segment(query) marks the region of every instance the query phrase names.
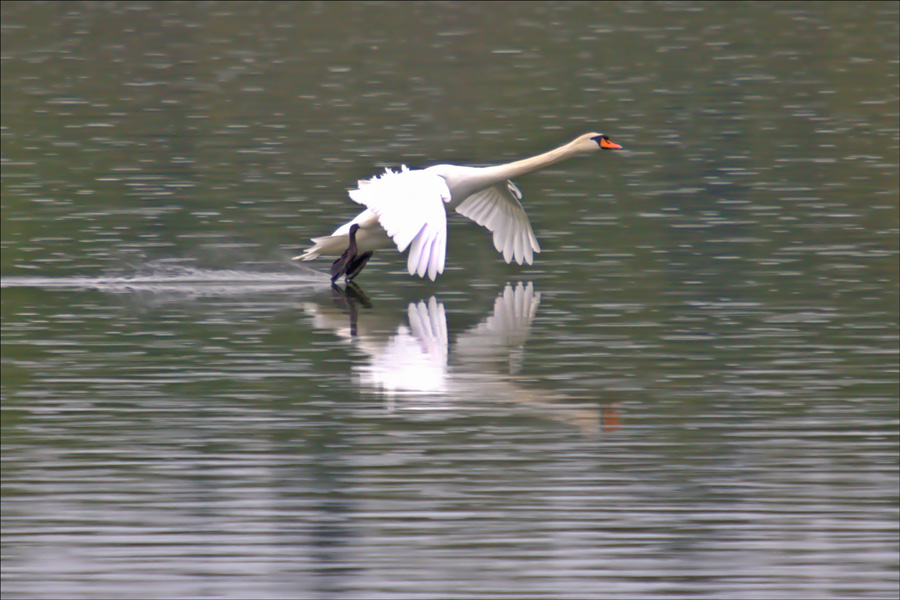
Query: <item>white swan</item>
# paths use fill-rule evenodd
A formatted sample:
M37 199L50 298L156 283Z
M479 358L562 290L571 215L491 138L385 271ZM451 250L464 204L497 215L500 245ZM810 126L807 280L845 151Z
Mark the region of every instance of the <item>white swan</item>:
M410 170L404 165L397 173L387 168L384 174L358 182L358 188L349 192L350 199L367 207L364 211L326 237L313 238L314 245L294 260L310 260L321 255L340 256L332 268L333 282L343 274L349 282L359 273L374 250L390 246L392 241L401 252L409 248L407 265L409 273L434 280L444 270L446 249L446 209L453 209L491 231L495 248L502 253L506 262L532 263L534 253L540 252L540 247L520 201L522 195L511 179L571 157L604 149L621 149L604 134L587 133L564 145L543 154L502 165L482 167L439 165L420 170Z

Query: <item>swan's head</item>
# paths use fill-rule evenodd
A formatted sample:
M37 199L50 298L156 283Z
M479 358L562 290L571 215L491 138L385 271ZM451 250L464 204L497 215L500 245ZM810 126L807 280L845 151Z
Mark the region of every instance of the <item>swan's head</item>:
M613 150L618 149L622 149L622 146L611 141L606 134L598 133L587 133L575 139L572 143L575 148L580 152L589 153L602 149Z

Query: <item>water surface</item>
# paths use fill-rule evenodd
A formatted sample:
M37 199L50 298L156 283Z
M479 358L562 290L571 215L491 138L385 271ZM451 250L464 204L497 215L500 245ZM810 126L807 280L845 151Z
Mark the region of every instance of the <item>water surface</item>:
M898 329L900 218L898 151L898 14L896 4L202 4L3 4L2 74L2 581L3 597L510 597L886 598L898 595L898 581ZM325 261L298 268L289 257L358 211L345 190L387 166L503 162L545 150L587 131L604 131L627 149L569 161L516 180L543 250L531 267L506 266L483 229L451 217L446 272L434 283L407 276L404 256L380 252L358 279L359 289L331 289Z

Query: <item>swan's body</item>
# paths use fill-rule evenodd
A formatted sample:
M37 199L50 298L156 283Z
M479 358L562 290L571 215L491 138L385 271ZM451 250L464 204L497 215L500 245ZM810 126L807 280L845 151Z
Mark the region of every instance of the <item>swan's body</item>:
M434 280L444 269L447 237L446 211L452 209L492 231L495 248L503 254L505 261L531 264L540 247L520 201L521 194L511 179L577 155L592 153L600 149L621 149L603 134L589 133L544 154L499 166L477 167L439 165L420 170L409 170L404 165L398 173L387 169L384 174L358 182L358 188L348 192L352 200L368 208L327 237L313 238L314 245L294 259L310 260L319 256L343 256L351 245L351 227L355 226L355 252L363 255L395 244L400 252L409 248L408 272ZM362 270L363 262L353 275Z

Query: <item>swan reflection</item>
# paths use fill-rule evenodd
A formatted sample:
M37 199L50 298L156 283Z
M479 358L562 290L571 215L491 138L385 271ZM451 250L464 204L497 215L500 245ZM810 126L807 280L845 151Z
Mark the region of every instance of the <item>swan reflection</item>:
M462 399L476 402L488 400L527 405L554 419L564 421L586 431L597 431L601 423L601 411L595 404L573 404L572 399L537 387L519 375L524 357L524 346L540 303L540 295L530 283L506 287L496 299L491 313L477 325L458 335L451 347L444 305L434 297L409 304L406 313L406 323L387 325L383 314L359 310L364 297L359 289L351 284L344 290L335 287L335 300L341 311L307 302L302 307L313 319L314 327L330 330L356 347L366 358L363 363L352 368L358 384L385 395L389 409L404 408L423 407L414 400L429 400L425 406L431 410L439 406L430 400L438 399Z
M431 297L427 305L423 302L411 303L408 308L409 327L401 325L376 354L372 355L369 364L357 369L361 382L393 394L399 392L448 394L447 349L448 340L444 306Z

